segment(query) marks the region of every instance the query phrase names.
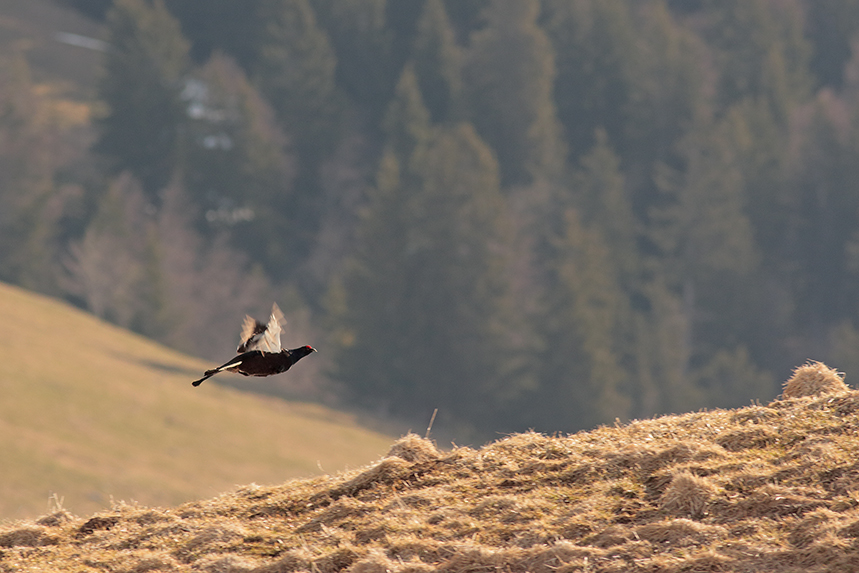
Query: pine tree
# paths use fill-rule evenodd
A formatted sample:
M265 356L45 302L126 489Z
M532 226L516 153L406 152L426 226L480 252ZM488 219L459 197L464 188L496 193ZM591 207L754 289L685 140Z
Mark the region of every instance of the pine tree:
M466 90L470 116L481 137L491 145L498 157L503 185L526 184L541 178L553 179L561 174L566 156L553 97L555 73L554 57L549 40L536 23L540 4L535 0L492 0L486 10L487 26L473 34L466 62Z
M18 53L9 56L0 56L0 206L0 279L45 292L54 292L53 259L53 241L58 229L58 194L54 179L62 163L61 156L66 155L62 144L63 134L54 121L49 105L38 91L31 75L30 68L22 54Z
M99 123L101 134L95 149L113 160L116 171L129 170L141 181L146 192L153 198L172 176L176 163L180 128L184 119L184 111L179 95L183 87L183 78L189 67L188 44L182 36L178 22L169 14L162 0L156 0L151 4L143 0L117 0L107 17L109 49L106 54L104 76L99 86L99 95L108 108L107 114Z
M293 140L302 159L315 167L320 155L331 148L336 138L340 107L335 79L337 60L327 34L318 25L316 16L307 0L261 0L256 17L265 24L258 44L258 57L252 73L256 83L273 107L286 132Z
M382 159L376 185L361 221L356 252L343 279L337 366L338 377L367 403L384 404L396 414L424 416L438 405L443 416L473 428L499 422L493 418L519 391L516 367L521 367L512 339L514 310L506 275L511 237L504 202L499 189L496 161L469 125L434 129L423 145L417 146L411 158L402 163L390 147Z
M415 153L426 145L430 129L430 115L424 104L422 95L414 69L413 65L407 65L404 69L396 88L394 97L383 120L382 126L387 140L387 148L397 156L399 162L407 165Z
M621 363L620 349L624 315L629 314L610 251L598 230L585 228L577 211L570 209L565 212L565 228L555 241L555 253L551 265L551 278L539 317L538 332L544 341L544 349L538 360L540 386L536 409L529 422L544 431L574 431L629 416L628 376Z
M613 267L617 270L617 277L627 289L638 280L638 261L637 238L639 231L626 186L626 181L621 169L620 160L609 144L607 135L604 130L597 130L595 147L587 155L581 158L579 168L574 174L572 180L572 204L580 209L583 220L600 231L608 248Z
M720 73L719 98L724 108L744 98L763 98L781 122L786 119L792 105L808 98L812 81L808 66L811 53L810 46L803 34L803 16L801 7L797 1L786 1L775 4L762 0L737 0L719 1L707 0L707 12L711 19L710 42L716 48Z
M695 385L702 404L707 400L724 402L731 395L736 405L762 395L770 396L772 388L760 386L764 379L748 357L746 346L756 327L752 323L759 256L746 210L745 182L743 178L742 164L732 143L728 124L703 123L692 131L684 143L685 170L673 173L663 167L660 176L660 185L665 195L665 206L654 214L651 237L661 250L659 258L654 259L660 278L651 294L651 303L655 296L678 310L678 326L684 331L687 350L682 367L685 384ZM730 377L714 373L723 372L728 356L733 356L736 363L745 362L745 382L733 389L743 388L743 394L734 393L719 384L736 384Z
M390 100L403 60L400 54L391 53L394 35L387 22L387 0L316 0L313 5L319 16L320 24L327 32L337 56L337 81L352 102L366 114L370 125L377 125L386 109L386 103Z
M807 30L806 34L812 45L812 51L810 67L817 80L817 84L836 88L840 88L844 83L844 69L852 54L851 43L859 26L859 3L855 0L819 0L806 3Z
M415 70L423 94L434 123L460 119L462 114L462 55L441 0L426 0L417 26L413 55Z
M216 52L226 53L237 61L246 69L251 69L257 55L256 48L264 22L259 19L256 9L263 0L246 0L242 2L231 0L208 0L202 3L196 0L165 0L167 8L181 23L183 34L191 43L190 53L195 63L202 64L209 60Z
M186 133L183 168L184 179L189 193L201 208L209 236L227 231L233 236L233 244L262 264L273 277L285 274L283 267L295 262L295 255L290 252L289 241L283 239L293 231L297 215L292 208L295 161L291 154L287 139L278 126L271 108L248 81L243 72L232 59L216 53L206 65L192 75L183 94L189 110Z
M558 106L558 115L565 129L565 134L573 158L581 157L593 147L595 130L603 128L622 154L625 146L628 112L632 103L635 68L640 64L633 17L629 3L620 2L545 0L543 23L552 43L556 56L557 77L553 95Z
M589 151L595 143L594 136L598 129L604 129L630 175L635 177L636 203L642 205L652 200L649 177L655 160L675 164L677 143L707 103L705 78L701 64L707 55L703 42L687 28L676 22L663 0L646 3L547 0L545 4L544 25L555 49L558 73L555 96L572 156L575 160ZM647 211L640 205L637 212Z
M852 113L846 107L847 103L824 90L813 102L803 108L794 121L791 161L791 179L787 189L790 199L790 214L781 238L786 244L784 249L785 277L792 288L796 305L795 321L811 340L823 340L828 330L856 312L856 297L859 293L848 263L851 244L855 248L856 229L859 222L859 198L854 190L859 171L859 123L854 102Z
M634 14L636 29L635 55L627 53L627 64L632 83L629 87L629 102L622 112L625 116L623 138L619 140L625 164L636 165L635 169L649 170L656 161L675 165L683 162L678 153L679 142L700 116L709 113L711 102L706 76L701 64L708 56L705 43L673 18L664 0L658 0L638 6Z
M67 272L66 290L83 302L89 311L102 318L124 327L132 327L143 309L141 293L148 220L146 205L147 200L140 184L127 171L111 182L107 190L98 202L98 208L81 239L71 244L65 264Z

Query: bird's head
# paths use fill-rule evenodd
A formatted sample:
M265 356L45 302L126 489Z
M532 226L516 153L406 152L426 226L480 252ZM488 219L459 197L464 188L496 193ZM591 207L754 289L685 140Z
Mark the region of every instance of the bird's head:
M312 353L317 351L312 347L308 345L303 346L290 351L290 353L296 356L296 359L299 359Z

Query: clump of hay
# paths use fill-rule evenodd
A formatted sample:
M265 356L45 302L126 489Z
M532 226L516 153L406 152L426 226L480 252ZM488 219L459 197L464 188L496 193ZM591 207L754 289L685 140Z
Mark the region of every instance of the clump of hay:
M434 568L415 559L407 562L391 560L384 552L378 549L373 549L366 555L352 565L349 570L352 573L388 573L392 571L398 571L406 570L415 573L432 572Z
M409 473L412 465L398 457L389 457L382 460L377 464L364 471L336 488L332 489L328 494L335 499L343 495L354 495L359 492L379 484L389 484L396 480L406 477Z
M17 547L37 547L56 544L60 541L56 536L47 535L43 528L23 527L0 535L0 547L6 548Z
M75 518L68 511L61 509L49 515L47 515L42 517L35 522L39 525L53 527L59 527L73 520Z
M699 517L705 515L711 500L717 495L717 488L706 479L695 475L688 471L683 471L674 475L669 485L662 496L660 506L663 510L673 515Z
M403 437L392 445L386 456L387 457L397 457L409 462L425 462L439 459L441 455L439 451L429 439L422 438L414 433L410 433Z
M810 361L795 369L790 379L784 384L783 398L794 398L806 396L814 396L827 393L836 393L848 391L848 386L843 382L844 375L820 362Z
M680 518L646 524L635 528L634 533L636 537L663 546L681 547L697 545L704 545L714 540L728 537L728 532L724 527L700 523L684 518Z
M809 546L817 540L829 536L835 536L839 523L839 515L836 513L825 508L818 508L808 514L794 526L787 538L792 545L799 548L804 548Z

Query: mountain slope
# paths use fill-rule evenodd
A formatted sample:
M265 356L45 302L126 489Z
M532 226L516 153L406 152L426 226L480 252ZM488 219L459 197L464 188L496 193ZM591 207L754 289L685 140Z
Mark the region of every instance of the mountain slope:
M757 572L856 571L859 564L859 392L851 392L833 372L818 364L807 367L815 375L785 388L786 399L735 410L719 410L664 417L555 438L533 433L512 436L477 450L462 447L443 454L430 442L412 434L396 442L384 459L363 469L270 487L246 486L212 499L163 510L121 504L89 518L76 518L61 509L39 520L0 527L0 569L20 571L202 571L275 573L297 571L405 572L528 571L654 572L707 571Z
M103 322L64 303L0 283L0 502L0 520L44 514L50 496L55 494L72 512L89 513L109 506L111 499L139 502L148 505L172 505L215 494L238 483L281 483L284 479L318 474L366 464L386 451L391 438L358 427L350 416L319 406L259 397L208 382L196 389L189 383L214 364L191 358Z

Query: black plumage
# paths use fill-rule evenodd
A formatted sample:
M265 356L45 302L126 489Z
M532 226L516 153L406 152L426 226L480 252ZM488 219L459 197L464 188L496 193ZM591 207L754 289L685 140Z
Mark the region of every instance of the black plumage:
M207 370L202 378L192 382L192 386L198 386L207 379L222 371L231 371L247 376L269 376L284 372L301 359L316 350L308 345L293 349L282 349L280 341L281 324L285 322L280 309L274 303L268 324L264 324L249 316L245 318L236 357L215 369Z

